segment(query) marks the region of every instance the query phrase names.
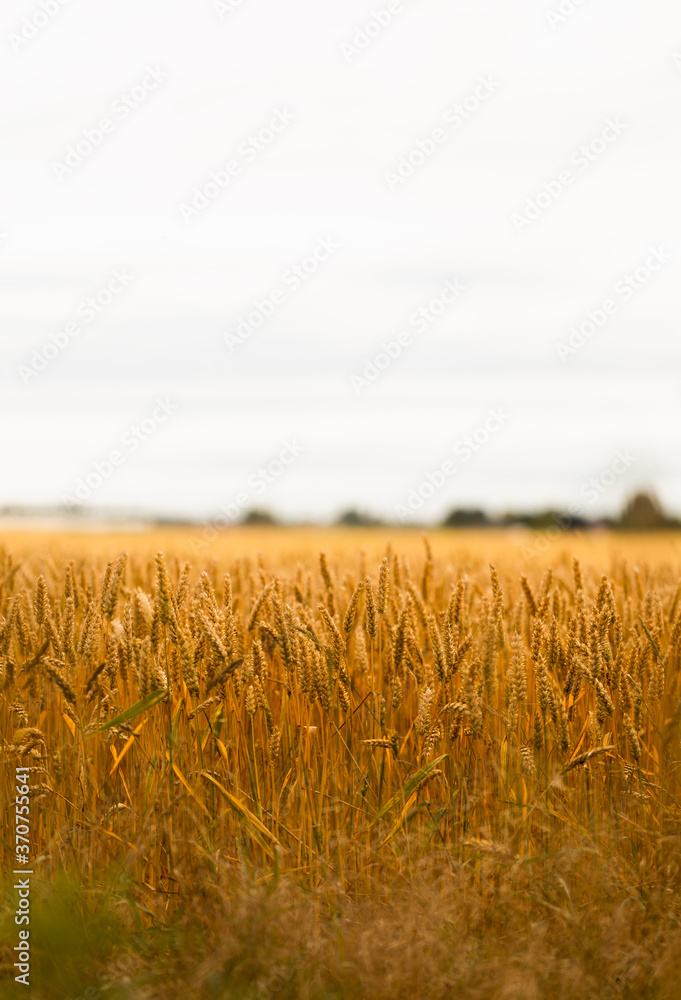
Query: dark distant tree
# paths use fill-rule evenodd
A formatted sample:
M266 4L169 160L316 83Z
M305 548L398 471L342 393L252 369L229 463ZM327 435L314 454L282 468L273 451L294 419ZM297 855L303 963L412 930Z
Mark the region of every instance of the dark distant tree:
M353 527L378 527L385 524L382 520L371 515L352 508L343 512L339 517L337 521L338 525Z
M445 518L443 522L443 527L452 528L480 527L489 525L491 523L483 510L475 508L469 509L463 508L452 510Z
M648 531L662 529L668 525L668 521L656 496L650 493L641 491L634 495L625 505L621 515L620 524L625 530L634 531Z
M521 525L534 530L544 530L557 527L562 531L584 530L593 525L587 518L577 515L552 509L542 511L526 512L508 512L501 518L500 523L505 526L516 525Z
M278 523L274 515L268 511L259 509L252 509L245 514L242 520L243 525L274 525Z
M531 528L535 530L545 530L555 526L566 531L581 529L588 526L589 522L583 518L577 517L551 508L526 515L525 523Z

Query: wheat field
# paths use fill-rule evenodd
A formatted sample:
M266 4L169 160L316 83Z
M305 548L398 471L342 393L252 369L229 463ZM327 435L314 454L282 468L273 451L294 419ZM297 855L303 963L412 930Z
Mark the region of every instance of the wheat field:
M223 533L209 544L184 531L100 537L7 534L0 549L0 734L2 739L3 995L19 995L11 978L15 940L12 837L15 766L29 767L31 789L32 996L162 998L497 998L501 1000L678 997L680 958L681 560L678 537L565 536L527 554L531 540L498 533L337 532L247 530Z

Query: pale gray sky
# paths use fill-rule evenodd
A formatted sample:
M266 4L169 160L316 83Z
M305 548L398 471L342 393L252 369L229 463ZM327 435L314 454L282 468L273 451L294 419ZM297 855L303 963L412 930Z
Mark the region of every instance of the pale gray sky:
M0 15L2 110L0 408L5 449L0 503L57 503L90 476L87 503L202 516L221 507L267 506L286 516L331 517L350 504L391 516L420 490L419 518L435 520L453 506L479 504L494 510L574 503L594 476L602 487L588 512L614 511L636 486L654 486L667 506L681 512L679 265L681 134L681 8L671 0L587 0L364 2L237 0L122 0L114 5L98 0L10 0ZM632 456L621 472L609 473L618 451ZM505 414L492 431L483 429L491 410ZM163 421L155 399L168 400Z

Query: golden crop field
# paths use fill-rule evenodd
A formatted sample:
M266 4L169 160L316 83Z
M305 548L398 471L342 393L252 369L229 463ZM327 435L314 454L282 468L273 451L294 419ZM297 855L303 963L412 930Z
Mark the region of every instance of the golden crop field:
M678 997L681 978L681 674L681 549L678 535L540 537L499 532L446 532L244 529L222 533L208 542L186 530L100 536L6 533L0 547L0 699L3 907L0 957L7 996L20 995L13 967L19 942L15 801L16 767L28 784L30 893L31 997L48 998L393 998L514 1000Z

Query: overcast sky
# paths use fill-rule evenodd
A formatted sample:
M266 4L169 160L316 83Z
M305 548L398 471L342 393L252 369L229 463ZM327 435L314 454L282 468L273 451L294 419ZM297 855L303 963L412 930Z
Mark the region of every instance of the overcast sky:
M671 0L562 0L411 0L306 0L145 0L69 0L8 0L0 15L2 109L0 409L4 449L0 503L54 504L69 496L95 507L124 507L198 516L265 506L287 517L332 517L348 506L435 521L452 506L481 505L493 511L580 502L589 514L615 511L637 486L654 487L667 507L681 512L679 265L681 134L681 7Z

